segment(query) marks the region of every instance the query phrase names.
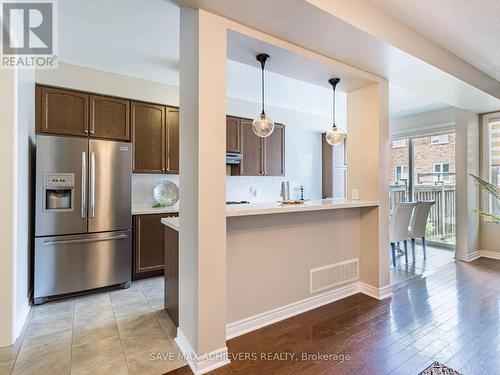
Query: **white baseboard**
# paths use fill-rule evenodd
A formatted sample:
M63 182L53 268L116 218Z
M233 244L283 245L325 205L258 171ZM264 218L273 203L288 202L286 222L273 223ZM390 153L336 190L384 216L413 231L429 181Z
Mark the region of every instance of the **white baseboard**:
M361 292L372 297L380 300L388 297L392 295L390 286L378 289L363 283L357 282L347 286L312 296L297 302L264 312L226 325L226 339L230 339L250 332L264 327L294 316L336 301Z
M14 322L15 326L14 327L14 342L19 337L26 322L31 308L30 299L32 298L28 297L25 301L20 311L16 313L15 319Z
M481 250L479 252L479 256L482 257L494 259L500 260L500 252Z
M466 257L460 257L457 255L456 259L461 260L468 262L470 262L482 257L500 260L500 252L482 250L478 250L468 254Z
M203 374L230 363L227 346L206 354L198 355L194 351L179 327L177 330L177 336L175 340L189 365L194 375L198 375Z
M392 296L392 286L390 285L381 288L377 288L372 286L365 283L359 282L360 292L371 297L379 300L383 300L384 299Z

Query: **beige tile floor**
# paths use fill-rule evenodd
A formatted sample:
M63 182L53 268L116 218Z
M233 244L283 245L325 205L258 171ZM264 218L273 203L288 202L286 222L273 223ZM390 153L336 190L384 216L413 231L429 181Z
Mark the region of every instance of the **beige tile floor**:
M163 309L163 277L135 281L130 288L56 301L33 307L20 337L13 346L0 349L0 375L9 374L35 375L82 374L120 374L163 374L185 364L173 339L175 335L175 327Z

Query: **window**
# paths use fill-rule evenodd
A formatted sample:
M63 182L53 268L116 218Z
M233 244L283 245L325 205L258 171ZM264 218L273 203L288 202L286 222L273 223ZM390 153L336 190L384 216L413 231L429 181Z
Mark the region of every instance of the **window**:
M449 143L449 139L448 134L443 135L431 136L431 141L429 142L433 145L445 144Z
M500 188L500 121L489 122L488 136L489 134L489 167L488 165L489 172L489 176L490 182ZM500 202L496 199L490 198L490 209L494 214L499 215L500 213Z
M403 180L409 181L408 180L408 172L409 170L407 165L398 165L396 166L395 167L395 181L398 182L404 182Z
M434 180L437 181L449 181L450 173L450 164L448 163L434 163Z
M396 140L392 141L392 148L403 148L407 147L406 143L407 141L406 139L402 139L400 140Z

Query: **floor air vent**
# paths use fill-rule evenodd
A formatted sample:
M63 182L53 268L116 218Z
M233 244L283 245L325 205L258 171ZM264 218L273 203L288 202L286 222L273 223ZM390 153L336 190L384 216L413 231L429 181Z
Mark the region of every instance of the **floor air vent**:
M320 291L331 288L337 285L358 279L358 259L354 259L313 269L310 270L310 293L314 293Z

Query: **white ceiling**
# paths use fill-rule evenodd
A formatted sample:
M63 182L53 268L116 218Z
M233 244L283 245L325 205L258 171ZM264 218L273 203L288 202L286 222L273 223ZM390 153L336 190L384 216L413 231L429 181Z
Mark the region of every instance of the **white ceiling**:
M446 0L370 0L380 8L428 38L497 80L500 80L500 50L499 46L500 32L500 0L480 0L468 1Z
M59 2L59 59L64 62L178 86L179 42L179 7L167 0L149 0L145 1L121 0L118 8L115 0L74 0ZM216 3L234 11L248 23L257 24L263 18L259 7L264 4L279 12L280 16L267 23L270 32L287 40L302 34L296 43L351 63L374 72L380 75L391 75L390 104L393 118L446 106L442 95L434 95L438 90L431 90L425 93L420 90L411 90L413 82L412 65L403 60L404 53L395 51L384 43L309 5L304 9L304 0L286 0L243 2L221 0ZM267 94L272 105L285 106L287 100L295 109L297 101L292 94L303 95L303 109L316 113L328 113L323 104L328 103L329 91L325 91L327 77L339 74L343 80L338 90L345 91L364 84L363 80L315 63L232 32L229 36L229 57L237 62L228 63L229 80L228 93L234 97L259 101L258 90L249 89L254 86L253 76L245 65L258 70L258 65L253 56L257 52L268 52L273 56L267 68L277 74L269 80L274 83L275 96ZM313 33L303 33L309 27L325 27L308 45L308 39ZM281 11L286 4L287 14ZM286 81L286 75L294 80ZM242 92L243 86L248 94ZM291 29L288 24L295 24ZM307 82L303 86L300 81Z
M389 85L390 109L390 115L391 119L399 118L414 115L419 113L428 112L448 107L448 104L440 103L436 102L416 93L396 85Z
M65 62L130 76L169 84L178 85L179 43L179 7L165 0L149 0L145 1L129 0L64 0L57 2L59 14L59 60Z
M386 25L378 20L389 17L391 21L395 19L366 0L351 2L324 0L261 0L245 1L223 0L214 1L206 0L177 0L180 4L194 8L200 8L215 13L295 44L388 79L391 83L415 92L436 103L444 103L476 112L486 112L500 109L500 83L402 24L393 22ZM425 61L438 61L443 55L445 59L439 69ZM335 11L343 7L342 19L336 16ZM415 49L419 52L424 51L426 56L412 55ZM398 31L405 29L405 38L400 38ZM343 19L355 18L356 26ZM376 32L383 29L383 38ZM361 29L359 24L364 22L366 27ZM380 13L375 15L370 6ZM354 15L350 7L356 10Z
M327 82L330 78L337 77L341 79L337 87L339 91L346 92L367 86L373 82L347 71L339 69L335 70L331 67L284 49L233 31L228 31L227 54L228 59L244 64L255 67L260 67L260 63L256 59L256 55L260 53L266 53L271 57L266 64L266 71L272 72L299 80L322 87L331 89L331 85Z

